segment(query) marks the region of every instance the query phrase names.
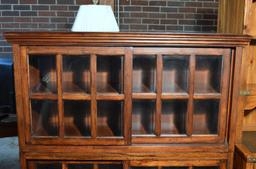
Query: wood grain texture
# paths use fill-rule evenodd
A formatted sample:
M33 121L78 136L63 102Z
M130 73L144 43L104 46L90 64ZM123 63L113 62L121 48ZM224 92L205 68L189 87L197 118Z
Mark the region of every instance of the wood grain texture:
M23 85L16 85L18 105L18 113L22 169L26 169L26 160L37 160L41 161L56 160L60 161L63 168L67 168L69 161L79 163L98 160L102 162L106 161L122 163L125 169L132 165L139 166L155 166L160 169L164 166L179 166L186 165L189 169L193 166L217 166L221 169L232 169L232 159L233 155L238 114L237 110L240 80L241 62L244 45L249 45L249 36L187 34L97 33L6 33L5 35L10 42L14 43L15 74L16 82ZM29 74L30 67L29 56L37 54L41 56L50 55L56 58L57 86L57 93L36 93L30 92L30 78L33 78L33 74ZM90 57L89 66L85 71L90 79L90 92L63 92L63 58L67 55L73 57ZM57 116L46 120L51 123L54 118L58 118L58 135L35 135L31 129L31 122L33 118L31 114L31 99L41 101L48 100L58 102L58 110ZM179 61L181 55L187 57L188 65L185 70L188 75L187 90L181 93L177 92L163 93L162 88L163 84L164 55ZM143 78L133 77L133 67L134 55L155 56L154 65L147 65L146 69L151 66L156 75L155 89L150 92L132 93L132 80ZM186 101L188 103L185 115L185 132L177 130L175 134L164 134L161 127L163 111L162 101ZM133 103L134 101L152 101L156 110L153 120L154 126L151 133L132 135L133 115ZM80 118L81 122L71 117L64 117L63 101L82 102L88 102L90 106L90 116ZM219 112L217 117L216 130L212 130L210 124L206 125L203 133L194 133L193 124L198 122L192 119L196 111L195 101L202 102L209 102L208 106L204 106L199 112L204 124L210 123L211 118L209 114ZM113 107L104 113L98 111L102 111L98 103L105 102L123 102L123 110L121 127L122 132L116 134L118 113L117 108ZM64 132L64 118L72 123L87 125L88 120L90 125L88 132L76 130L78 137L66 136ZM219 87L214 87L215 82L211 79L214 73L210 67L213 64L221 60L220 64ZM114 87L117 81L111 84L109 76L114 76L119 71L118 66L113 60L121 58L118 84L122 86L120 90ZM99 92L97 86L102 85L97 78L97 72L103 72L101 83L108 83L113 86L106 92ZM99 61L110 58L115 58L108 61L117 65L101 68L102 63ZM104 136L100 135L98 128L102 124L108 127ZM220 102L216 112L210 110L214 100ZM138 120L139 125L146 125L150 122L145 123L145 114L141 113L142 121ZM167 120L178 126L174 118L170 114ZM210 61L205 62L208 66L201 66L199 58ZM174 66L174 76L182 69ZM72 71L64 73L72 79ZM178 110L178 103L174 102L174 110ZM138 108L143 110L144 102ZM204 81L203 85L197 82L200 80ZM147 74L147 70L139 69ZM81 136L87 132L88 136ZM180 113L174 112L178 117ZM30 169L34 169L32 163ZM97 168L98 164L93 164Z
M219 2L219 6L218 25L218 32L220 33L224 33L243 34L244 28L245 7L245 2L248 1L253 1L251 0L231 0L233 1L227 0L222 0ZM236 19L231 19L231 18L235 18Z
M163 33L159 34L151 33L96 33L77 33L53 32L55 33L47 32L25 32L27 33L21 32L17 33L13 32L7 32L3 35L9 43L17 43L21 45L30 45L34 46L38 45L42 46L53 45L65 45L63 46L72 45L77 45L100 46L123 46L127 45L138 46L145 46L143 45L152 46L167 46L184 45L189 46L194 45L205 46L206 44L209 46L213 45L216 46L227 46L246 45L251 38L248 36L239 36L219 34L173 34Z

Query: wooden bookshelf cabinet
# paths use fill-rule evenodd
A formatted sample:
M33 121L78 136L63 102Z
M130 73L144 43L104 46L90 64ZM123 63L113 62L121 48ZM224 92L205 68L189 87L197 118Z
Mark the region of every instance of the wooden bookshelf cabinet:
M240 65L244 48L249 42L250 38L246 36L189 34L176 34L98 33L5 33L7 40L13 44L15 71L16 98L18 111L19 135L22 169L73 169L84 168L107 169L111 168L138 169L142 168L149 169L161 168L166 169L225 169L230 168L230 163L234 148L234 132L236 121L236 98L239 93Z

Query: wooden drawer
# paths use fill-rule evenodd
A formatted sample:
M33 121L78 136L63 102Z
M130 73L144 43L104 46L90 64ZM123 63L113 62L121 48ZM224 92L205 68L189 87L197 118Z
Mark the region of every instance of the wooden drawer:
M205 161L201 160L189 161L184 160L186 161L28 161L27 164L27 169L81 169L226 169L226 162L222 161L214 160L209 160Z
M237 144L236 147L235 152L234 169L256 169L256 143L255 145L256 137L256 133L255 131L253 132L244 132L243 135L243 141L241 144Z

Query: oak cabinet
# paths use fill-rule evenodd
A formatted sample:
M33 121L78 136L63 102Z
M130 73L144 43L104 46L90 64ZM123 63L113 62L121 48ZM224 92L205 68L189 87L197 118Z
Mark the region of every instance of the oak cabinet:
M233 152L234 140L233 130L236 122L235 101L238 91L236 83L239 79L240 63L244 46L248 44L250 38L246 36L215 35L128 34L122 33L105 34L83 33L6 33L7 40L13 44L14 53L16 85L16 98L18 110L20 146L22 169L37 169L52 168L56 169L91 168L122 168L126 169L149 168L225 169L230 167L230 156Z

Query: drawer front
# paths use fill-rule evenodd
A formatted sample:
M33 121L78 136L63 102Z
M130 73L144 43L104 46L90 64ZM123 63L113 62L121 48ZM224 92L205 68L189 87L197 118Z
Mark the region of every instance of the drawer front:
M149 161L151 162L145 161L28 161L27 164L27 169L226 169L226 163L224 162L213 160L201 161L203 160L199 160L197 161Z

